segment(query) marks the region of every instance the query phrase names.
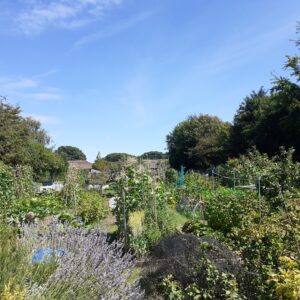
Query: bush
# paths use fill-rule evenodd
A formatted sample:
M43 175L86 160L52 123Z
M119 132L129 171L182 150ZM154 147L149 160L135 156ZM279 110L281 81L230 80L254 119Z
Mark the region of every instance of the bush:
M153 261L157 266L146 278L148 284L152 282L156 290L160 288L166 299L244 299L242 295L246 289L245 285L244 276L245 272L237 256L232 252L222 243L211 237L204 237L198 238L190 234L174 234L160 241L158 245L154 248L152 257Z
M80 299L143 299L143 293L139 286L139 279L132 280L135 266L135 259L128 253L124 253L122 244L116 241L110 244L107 243L107 237L101 232L94 230L86 230L78 228L74 228L68 225L54 223L46 227L42 225L35 226L31 225L27 225L22 228L22 236L20 243L31 250L38 249L59 249L65 253L61 256L54 257L57 264L57 266L47 278L45 282L40 283L36 281L31 283L28 289L27 295L33 299L54 299L52 300Z
M258 210L258 201L257 197L255 193L229 189L222 188L217 190L209 195L205 200L205 205L204 216L207 221L209 226L214 229L222 232L225 234L230 232L233 227L240 227L242 222L247 215L253 211Z
M32 214L33 219L41 219L47 216L52 215L57 215L61 210L64 206L60 194L56 193L51 193L51 194L35 196L36 197L28 197L16 200L15 205L11 209L9 213L9 221L15 223L26 221L30 221L29 214Z
M98 193L96 191L90 192L83 192L83 191L78 194L78 215L83 218L84 223L89 224L94 223L99 221L107 216L109 212L109 208L107 199L103 197Z
M226 165L219 169L219 172L225 172L226 175L231 177L236 176L238 184L255 184L258 190L258 184L260 184L261 194L266 197L267 201L269 202L272 209L276 209L283 208L285 204L283 200L283 195L286 193L293 193L298 192L295 190L300 188L300 163L293 160L294 149L285 150L282 146L279 154L270 158L267 154L263 154L254 149L246 155L243 155L236 159L229 160Z
M300 267L296 260L288 257L280 257L280 266L279 273L270 273L271 279L271 283L273 283L274 287L277 297L281 299L292 300L300 300Z

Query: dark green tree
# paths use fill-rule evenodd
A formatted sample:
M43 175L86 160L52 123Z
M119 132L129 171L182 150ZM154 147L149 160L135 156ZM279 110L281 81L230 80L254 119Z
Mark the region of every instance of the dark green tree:
M28 165L32 167L34 176L36 180L55 178L63 174L66 167L66 165L62 158L45 146L50 143L50 138L46 131L41 127L41 123L31 118L25 118L21 116L21 110L19 106L14 106L8 103L5 98L1 97L0 100L0 160L6 164L15 167L18 165Z
M114 162L118 162L127 160L130 157L134 157L134 156L127 153L111 153L107 155L103 158L107 161Z
M283 68L290 71L290 77L274 77L273 84L269 94L262 88L257 92L252 92L250 96L246 98L240 106L235 116L230 136L231 153L235 156L244 153L249 149L254 146L261 152L266 153L272 156L278 153L280 147L291 148L295 148L295 159L300 161L300 87L298 83L300 80L300 57L296 55L294 56L287 56L287 60ZM296 44L299 49L300 40L296 40Z
M40 181L51 179L53 180L59 178L66 172L67 168L67 164L65 160L61 156L49 149L40 144L36 143L32 143L31 146L31 151L30 149L32 160L31 158L30 165L32 166L35 180Z
M50 138L44 129L41 128L41 123L31 118L25 118L21 116L21 107L10 105L3 96L0 100L0 160L9 165L15 166L16 164L22 165L30 163L32 156L30 152L30 146L33 142L44 146L50 142Z
M244 153L249 149L257 144L257 135L261 120L263 119L269 106L270 98L265 89L261 88L258 92L253 91L249 96L247 96L241 104L234 118L233 125L230 131L230 137L231 153L235 156L239 154Z
M212 164L217 164L223 162L227 157L227 147L230 125L228 122L224 122L217 117L213 116L200 114L191 116L176 126L171 133L167 135L167 144L169 152L169 158L171 166L177 169L182 165L183 165L189 169L206 169Z
M145 159L165 159L167 158L167 154L163 153L164 152L154 151L148 151L150 152L146 152L141 155L140 158Z
M60 146L56 151L56 153L60 155L63 159L67 161L72 160L86 160L86 156L79 148L72 146Z

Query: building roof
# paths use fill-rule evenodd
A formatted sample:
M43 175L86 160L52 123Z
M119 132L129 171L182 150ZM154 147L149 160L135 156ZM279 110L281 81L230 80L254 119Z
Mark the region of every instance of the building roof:
M69 165L70 168L74 168L86 170L91 170L92 168L92 163L89 162L84 160L70 160L72 161L68 161Z

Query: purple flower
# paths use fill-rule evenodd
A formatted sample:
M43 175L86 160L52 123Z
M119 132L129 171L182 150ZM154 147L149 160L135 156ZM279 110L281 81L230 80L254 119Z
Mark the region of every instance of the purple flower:
M106 235L98 230L87 230L80 228L75 228L65 224L57 223L53 223L46 226L42 224L34 225L26 225L22 227L22 235L20 242L31 250L49 249L53 252L62 251L63 255L55 255L57 266L52 274L44 284L39 286L34 284L28 288L28 296L34 299L89 299L143 299L144 294L139 285L139 280L132 280L134 268L136 263L134 257L130 254L125 252L123 248L123 244L119 241L108 243Z

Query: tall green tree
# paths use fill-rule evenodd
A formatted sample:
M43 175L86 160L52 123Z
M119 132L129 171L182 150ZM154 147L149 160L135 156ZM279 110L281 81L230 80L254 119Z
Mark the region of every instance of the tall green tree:
M77 147L71 146L60 146L56 151L56 153L60 155L61 157L67 161L72 160L85 160L87 159L85 154L84 154L82 150Z
M116 162L125 161L129 158L134 156L127 153L111 153L107 155L103 158L107 161L112 162Z
M245 98L241 104L234 118L233 125L230 131L230 135L231 153L236 156L241 153L245 153L247 149L249 149L257 145L257 136L261 121L264 117L269 107L270 97L265 89L261 88L256 92L254 90L250 95Z
M236 113L231 131L230 137L231 151L233 155L243 154L254 145L260 152L266 153L272 156L276 154L281 146L288 148L293 147L295 150L295 159L300 160L300 87L299 83L300 79L300 59L298 55L293 56L287 56L287 60L284 66L285 69L290 71L290 76L284 77L275 77L273 81L273 85L268 94L262 87L258 92L252 92L250 96L246 97ZM299 50L300 40L296 40L296 44Z
M67 164L61 156L56 153L40 144L36 143L32 143L30 147L31 157L30 165L32 166L35 180L42 181L50 179L54 180L59 178L64 175L67 169Z
M32 167L35 179L38 180L55 178L63 173L66 167L65 162L56 154L50 149L45 146L50 143L50 138L46 131L41 126L40 122L30 118L25 118L21 116L21 107L9 104L3 96L0 100L0 161L3 161L7 165L15 167L18 165L28 165Z
M21 116L21 107L10 105L3 96L0 100L0 160L9 165L20 165L29 164L31 160L30 145L33 143L44 145L49 144L50 138L44 129L41 128L41 123L30 118L25 118Z
M150 152L146 152L141 155L140 158L145 159L151 159L149 160L155 159L153 160L158 159L165 159L167 158L167 154L163 153L164 152L154 151L148 151Z
M212 164L217 164L226 160L227 156L227 147L230 125L228 122L224 122L215 116L205 115L201 114L199 115L194 115L189 117L184 121L179 123L167 137L167 144L169 152L169 158L171 166L178 169L182 164L189 169L206 169Z

